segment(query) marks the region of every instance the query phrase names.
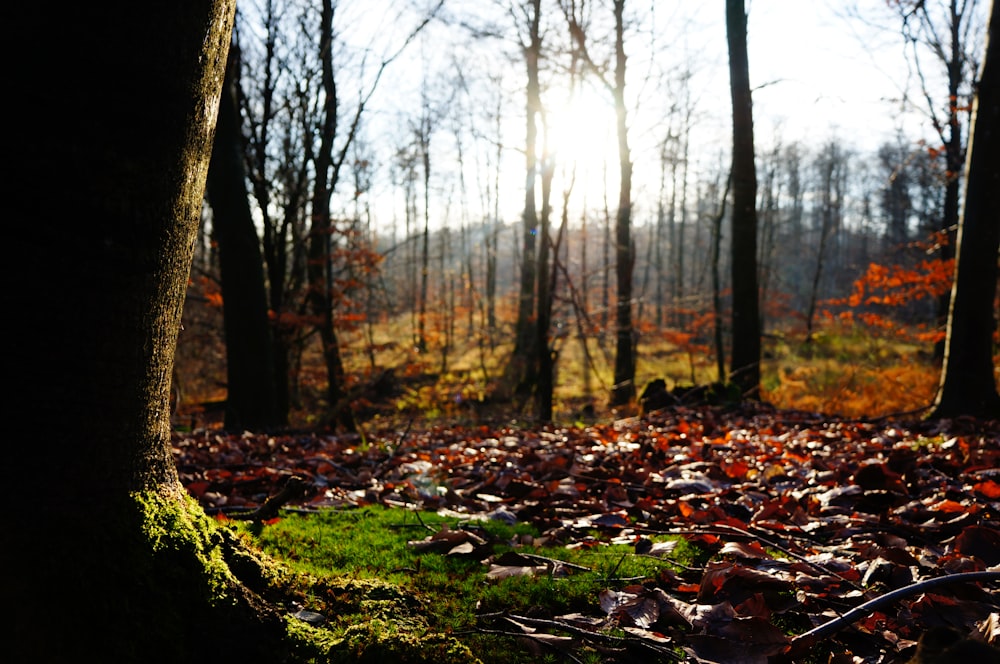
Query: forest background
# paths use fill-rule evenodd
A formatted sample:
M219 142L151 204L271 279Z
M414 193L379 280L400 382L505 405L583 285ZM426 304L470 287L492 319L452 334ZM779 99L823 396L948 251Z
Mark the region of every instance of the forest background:
M618 413L634 412L641 387L659 377L682 399L685 386L717 384L716 395L697 390L692 398L725 399L731 371L733 293L729 171L731 144L724 24L703 10L638 3L617 14L601 3L326 2L321 5L270 0L240 6L205 207L174 374L178 426L215 424L224 407L226 428L328 424L356 428L359 419L426 416L474 421L512 412L534 418L575 420L613 406ZM819 3L812 10L829 18L821 34L844 33L843 40L806 42L776 3L755 2L748 13L756 143L756 260L762 345L758 396L778 406L857 417L928 411L939 385L972 92L984 40L987 8L981 3L865 3L835 10ZM860 69L870 77L849 76L848 88L834 75ZM813 57L789 57L812 44Z

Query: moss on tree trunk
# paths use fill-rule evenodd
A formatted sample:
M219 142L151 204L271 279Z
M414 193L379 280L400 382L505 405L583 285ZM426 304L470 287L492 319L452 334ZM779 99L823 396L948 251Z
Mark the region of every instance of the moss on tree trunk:
M248 563L254 558L213 524L189 498L145 493L125 498L114 521L83 512L56 524L37 519L17 529L26 539L15 544L24 556L13 568L8 567L15 587L13 596L35 598L31 605L18 607L13 618L14 661L70 662L96 655L108 662L164 662L283 661L285 626L280 614L231 571L241 566L249 579L256 573L260 591L266 590L264 566Z
M72 5L55 10L36 2L11 6L11 20L28 49L9 84L13 109L7 208L9 257L2 264L5 311L19 317L7 330L3 367L8 425L5 461L9 512L0 556L7 612L5 657L14 662L277 662L320 661L342 655L347 640L316 632L322 637L304 642L300 626L293 629L278 571L203 514L180 486L170 447L169 396L171 370L198 223L235 7L233 0L194 0L183 3ZM444 661L435 652L423 660L422 650L410 661ZM377 658L380 646L373 638L364 651Z

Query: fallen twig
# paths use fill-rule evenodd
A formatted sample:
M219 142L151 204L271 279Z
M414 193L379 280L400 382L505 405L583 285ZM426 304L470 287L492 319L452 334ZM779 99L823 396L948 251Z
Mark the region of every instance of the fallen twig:
M535 554L519 552L519 555L531 559L540 561L555 566L562 566L578 570L590 572L593 571L590 567L569 562L558 559Z
M843 615L795 637L791 642L791 654L800 653L824 639L849 626L884 606L892 604L904 598L916 595L939 586L972 581L1000 581L1000 571L981 571L955 574L928 579L898 589L864 603L847 612Z
M512 614L504 618L510 622L523 628L524 626L545 628L564 631L579 637L592 640L605 645L617 645L626 644L635 645L660 654L675 657L677 656L671 649L662 647L626 633L612 635L601 632L575 626L559 620L542 619Z
M244 514L232 514L229 518L240 520L250 520L258 522L276 518L280 510L285 504L302 496L307 488L306 480L299 476L290 476L280 491L266 500L263 504L254 511Z

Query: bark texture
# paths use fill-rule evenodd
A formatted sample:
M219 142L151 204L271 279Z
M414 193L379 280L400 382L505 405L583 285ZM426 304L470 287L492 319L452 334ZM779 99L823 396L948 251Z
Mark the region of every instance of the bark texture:
M966 166L966 195L959 230L955 278L948 321L945 356L941 383L932 417L951 417L969 415L987 418L1000 418L1000 398L997 391L993 358L995 347L993 339L997 324L995 304L998 276L998 250L1000 246L1000 61L997 44L1000 21L998 5L993 1L990 13L990 25L973 113L973 120Z
M5 309L23 321L11 328L2 373L10 382L8 409L12 414L8 462L17 503L8 524L2 564L8 575L4 593L13 607L13 661L207 661L239 641L235 620L222 627L207 620L213 581L227 578L224 568L213 575L202 562L211 537L199 535L178 479L170 448L169 396L171 369L202 202L234 12L233 0L195 0L183 3L72 5L57 10L26 2L11 8L11 23L38 52L24 54L10 87L14 106L9 154L17 167L12 174L8 240L14 259L5 263ZM190 540L165 547L168 532L189 534ZM230 594L229 606L254 611Z
M747 21L743 0L726 0L726 13L733 115L733 153L732 180L733 200L732 223L732 330L731 381L738 386L745 397L755 398L759 396L761 346L757 264L756 172L755 168L752 106L747 49Z
M231 57L220 102L214 146L207 181L209 199L213 213L213 236L218 243L224 308L224 329L226 344L227 390L225 426L228 430L264 430L286 424L286 417L277 409L275 367L261 250L249 202L244 157L245 152L237 94L238 60Z

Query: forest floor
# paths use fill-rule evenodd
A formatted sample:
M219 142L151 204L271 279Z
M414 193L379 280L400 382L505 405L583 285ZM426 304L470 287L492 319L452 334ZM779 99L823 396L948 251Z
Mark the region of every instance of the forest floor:
M269 434L202 429L174 434L174 454L183 483L211 514L258 507L294 475L306 479L307 493L287 506L301 512L383 505L534 526L537 541L568 547L597 547L627 543L636 557L670 555L653 542L665 534L682 538L702 552L697 563L608 588L594 596L589 612L561 615L540 610L516 624L533 640L554 642L572 662L574 645L599 641L611 626L618 640L672 658L734 663L804 661L815 640L800 636L873 599L890 596L888 603L862 611L818 638L828 662L905 662L913 656L919 636L932 627L947 627L1000 646L1000 421L846 420L754 405L736 407L678 406L620 420L559 427L516 425L402 427L349 435L311 431ZM971 571L982 573L974 581L921 583ZM605 646L606 661L621 661ZM428 555L449 555L450 546ZM452 542L467 552L469 542Z

